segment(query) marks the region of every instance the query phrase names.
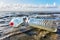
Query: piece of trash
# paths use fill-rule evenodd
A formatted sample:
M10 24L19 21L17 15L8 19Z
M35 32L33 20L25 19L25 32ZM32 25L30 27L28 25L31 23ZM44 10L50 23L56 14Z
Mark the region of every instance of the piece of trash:
M9 22L9 26L14 27L18 27L23 21L23 17L17 17L15 18L16 17L12 18L13 19Z

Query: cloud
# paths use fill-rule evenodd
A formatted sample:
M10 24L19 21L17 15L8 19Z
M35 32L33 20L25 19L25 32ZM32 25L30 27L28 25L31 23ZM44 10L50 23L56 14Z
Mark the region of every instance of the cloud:
M40 5L28 4L17 4L19 3L15 4L9 4L2 2L0 2L0 11L47 11L47 10L51 11L51 9L49 7L53 8L51 7L54 6L52 7L57 7L57 8L58 9L59 9L60 9L60 8L59 8L58 7L54 5L57 5L55 3L52 5L47 4L48 5ZM49 8L49 9L48 10L48 8ZM56 10L56 9L55 9L55 10Z

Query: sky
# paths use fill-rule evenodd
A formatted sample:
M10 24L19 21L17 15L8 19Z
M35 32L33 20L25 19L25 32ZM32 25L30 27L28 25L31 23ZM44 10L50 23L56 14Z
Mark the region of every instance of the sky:
M13 4L15 3L16 5L16 3L21 4L38 4L36 5L43 4L51 4L56 3L56 5L60 5L60 0L0 0L0 4L1 2Z
M17 11L22 10L27 10L25 9L29 7L35 7L33 6L38 7L40 6L38 5L44 5L48 6L51 5L55 6L59 6L60 9L60 0L0 0L0 11L4 11L7 10L5 11L10 10L19 10ZM31 9L27 9L28 10L32 9L30 10L34 9L32 10L38 10L38 9L41 10L38 8L39 9L35 8L37 9L30 8Z

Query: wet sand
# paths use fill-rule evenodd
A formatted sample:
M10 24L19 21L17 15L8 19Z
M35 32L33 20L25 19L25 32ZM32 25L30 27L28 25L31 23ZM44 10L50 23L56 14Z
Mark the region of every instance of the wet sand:
M36 40L38 39L34 36L30 36L25 34L19 34L21 35L16 35L12 37L10 37L10 40ZM53 34L56 36L50 35L53 36L49 38L49 36L46 38L41 38L38 40L60 40L60 39L57 39L58 35Z

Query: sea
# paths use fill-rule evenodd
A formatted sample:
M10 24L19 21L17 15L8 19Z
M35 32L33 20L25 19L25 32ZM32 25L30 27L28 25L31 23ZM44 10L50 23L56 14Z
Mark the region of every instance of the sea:
M35 15L38 14L37 12L36 13L35 12L0 12L0 27L11 27L9 26L9 23L13 17L21 17L21 16L31 16L31 15ZM57 40L60 40L60 26L57 27L58 31L56 32L58 34L58 39ZM58 20L60 20L60 14L57 14L57 13L54 14L53 12L52 15L55 15ZM47 15L48 13L47 14L43 14L43 15ZM40 13L39 14L40 14ZM49 15L50 15L50 14Z

